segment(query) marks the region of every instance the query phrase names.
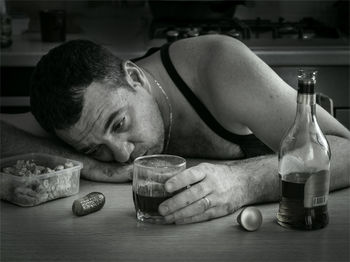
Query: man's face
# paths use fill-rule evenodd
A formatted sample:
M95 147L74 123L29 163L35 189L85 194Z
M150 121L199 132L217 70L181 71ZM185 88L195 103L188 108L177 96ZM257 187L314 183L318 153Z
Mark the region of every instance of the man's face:
M164 141L164 126L162 117L157 104L149 92L141 87L134 88L135 92L128 88L114 88L110 87L105 84L93 82L86 90L84 96L84 103L81 117L78 122L68 129L62 130L56 130L56 134L62 139L79 151L87 154L101 161L110 161L125 162L134 160L136 157L149 154L161 153Z

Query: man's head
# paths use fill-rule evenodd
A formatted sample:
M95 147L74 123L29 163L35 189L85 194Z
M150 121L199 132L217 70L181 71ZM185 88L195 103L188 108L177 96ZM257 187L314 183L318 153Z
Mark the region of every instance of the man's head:
M39 61L32 77L31 88L31 104L32 112L42 127L49 132L56 134L62 139L80 151L87 153L100 160L125 162L145 153L159 153L163 148L164 128L162 118L157 104L153 98L150 89L150 85L142 70L130 61L122 61L107 50L89 41L83 40L74 40L53 49Z
M64 129L70 126L79 120L83 104L83 96L86 89L92 82L109 81L114 82L116 86L125 86L126 84L121 60L113 55L107 50L98 45L86 40L71 41L51 50L47 55L43 56L37 65L32 77L31 88L31 109L41 126L49 132L54 133L56 129Z

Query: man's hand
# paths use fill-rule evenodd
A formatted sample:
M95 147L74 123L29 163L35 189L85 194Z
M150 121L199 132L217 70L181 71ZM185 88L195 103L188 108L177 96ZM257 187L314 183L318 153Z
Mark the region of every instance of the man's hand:
M233 212L249 202L247 188L247 178L240 168L233 172L232 168L226 165L211 164L207 163L203 163L190 168L169 179L165 185L166 190L171 193L191 185L190 187L162 203L159 208L159 212L163 215L168 223L172 223L181 224L198 222L212 219L218 217L224 216Z
M81 174L83 178L90 180L102 182L128 182L132 180L132 176L133 168L132 164L126 164L107 162L101 162L91 158L86 157L82 161L84 166Z

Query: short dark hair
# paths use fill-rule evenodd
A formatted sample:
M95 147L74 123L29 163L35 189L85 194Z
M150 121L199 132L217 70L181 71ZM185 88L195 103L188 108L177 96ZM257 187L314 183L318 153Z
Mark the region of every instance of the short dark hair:
M85 90L92 82L109 81L113 82L115 86L123 86L127 85L123 68L123 61L101 46L87 40L74 40L65 43L49 51L48 54L44 55L38 63L32 75L30 86L30 97L31 111L41 126L48 132L53 133L57 130L69 128L73 125L80 119L83 107Z

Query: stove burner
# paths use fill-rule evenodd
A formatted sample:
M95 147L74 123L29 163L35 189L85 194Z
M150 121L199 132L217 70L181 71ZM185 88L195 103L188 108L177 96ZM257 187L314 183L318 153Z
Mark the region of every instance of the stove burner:
M242 40L255 38L253 39L283 39L281 38L306 40L316 38L340 38L339 30L335 28L329 27L318 21L312 18L304 18L297 22L293 22L285 21L282 17L276 22L266 20L259 18L252 20L229 19L216 21L193 21L189 23L182 21L153 21L150 32L151 38L164 38L171 42L179 39L201 35L210 34L224 34Z
M222 20L214 22L206 21L197 21L189 23L176 21L156 21L152 23L151 30L151 38L166 38L171 40L197 36L199 35L214 34L227 34L237 38L244 39L250 38L250 32L246 25L235 19L231 19L229 20Z

